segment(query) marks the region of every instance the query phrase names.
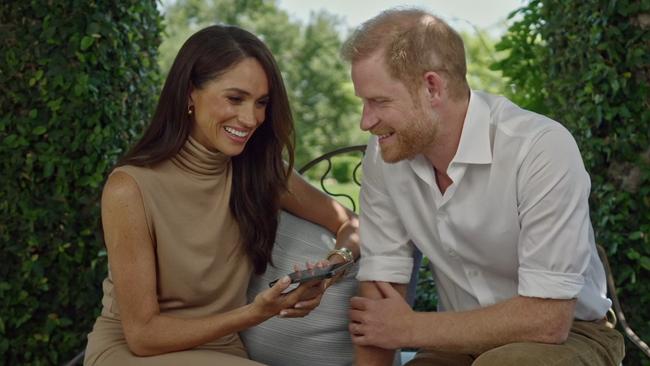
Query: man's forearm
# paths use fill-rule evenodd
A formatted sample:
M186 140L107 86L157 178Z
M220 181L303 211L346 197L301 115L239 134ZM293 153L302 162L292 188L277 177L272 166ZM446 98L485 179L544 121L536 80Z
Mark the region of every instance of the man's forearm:
M389 350L377 347L367 346L355 346L355 366L392 366L394 357L395 350Z
M419 313L415 314L413 342L410 346L418 348L427 348L469 354L477 354L502 345L515 342L561 343L566 339L572 323L575 305L575 300L558 300L523 297L519 296L494 305L480 309L462 312Z

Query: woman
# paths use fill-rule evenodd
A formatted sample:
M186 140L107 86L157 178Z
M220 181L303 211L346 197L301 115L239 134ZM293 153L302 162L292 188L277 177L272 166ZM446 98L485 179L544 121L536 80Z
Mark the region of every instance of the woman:
M135 147L120 160L106 182L102 197L102 220L109 262L109 276L104 282L103 310L88 338L85 361L86 365L175 365L185 362L192 365L260 365L249 360L237 333L277 315L281 317L303 317L318 305L324 286L317 282L307 283L290 292L285 291L289 285L287 277L255 297L252 303L246 305L246 287L252 273L262 274L269 263L281 208L324 227L336 234L338 249L328 258L337 263L358 256L357 221L353 214L308 184L293 172L293 121L279 70L270 52L257 37L239 28L227 26L211 26L196 33L183 45L169 73L151 124ZM288 154L288 165L281 159L285 148Z

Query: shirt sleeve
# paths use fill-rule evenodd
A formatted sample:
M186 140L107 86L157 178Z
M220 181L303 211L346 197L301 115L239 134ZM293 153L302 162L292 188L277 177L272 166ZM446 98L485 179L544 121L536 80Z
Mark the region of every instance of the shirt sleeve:
M363 163L363 173L362 186L360 192L360 228L361 256L357 278L361 281L383 281L397 283L409 283L413 264L413 246L409 241L408 236L391 198L386 190L382 167L383 161L380 154L376 138L374 136L369 142Z
M518 291L519 295L532 297L562 299L576 298L585 284L584 274L588 268L592 243L589 234L591 229L589 216L588 199L590 188L590 181L574 139L565 128L558 124L548 130L541 132L533 142L520 167L518 175L518 208L521 229L518 244L518 255L520 263L518 273L519 278Z

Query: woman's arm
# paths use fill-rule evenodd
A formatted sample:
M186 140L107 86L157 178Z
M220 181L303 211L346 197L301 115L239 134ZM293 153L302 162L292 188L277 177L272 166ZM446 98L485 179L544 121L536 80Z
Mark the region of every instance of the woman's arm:
M131 351L138 356L152 355L191 348L260 323L288 308L292 310L286 316L305 316L309 309L293 309L294 305L312 285L306 284L283 296L282 291L288 287L288 278L283 281L278 281L274 287L259 294L251 304L223 313L201 318L178 318L161 314L158 303L156 288L155 244L148 232L143 202L139 188L134 180L128 174L117 172L108 179L102 197L102 219L109 262L121 318L127 343Z
M328 195L322 192L310 184L295 171L293 171L289 179L289 191L281 197L281 204L282 208L297 216L320 225L332 232L336 237L336 248L346 247L352 252L354 259L358 259L360 252L359 248L358 219L356 214L345 207ZM331 257L331 263L342 262L344 258L337 255Z

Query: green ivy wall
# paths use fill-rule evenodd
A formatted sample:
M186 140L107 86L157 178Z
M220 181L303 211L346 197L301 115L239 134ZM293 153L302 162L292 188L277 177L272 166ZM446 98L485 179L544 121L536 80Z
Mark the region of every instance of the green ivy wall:
M589 1L571 0L534 0L518 11L522 18L510 27L508 35L497 45L497 49L510 51L510 56L495 66L513 81L511 98L528 108L549 115L565 125L576 138L592 182L591 217L597 240L608 252L622 304L630 325L646 341L650 339L650 236L650 0ZM625 365L650 365L650 361L628 342Z
M99 223L99 198L102 184L110 167L148 120L158 92L159 79L156 60L161 30L161 19L155 1L24 1L3 2L0 8L0 342L0 365L46 365L61 364L84 347L86 334L99 310L102 279L107 271Z

